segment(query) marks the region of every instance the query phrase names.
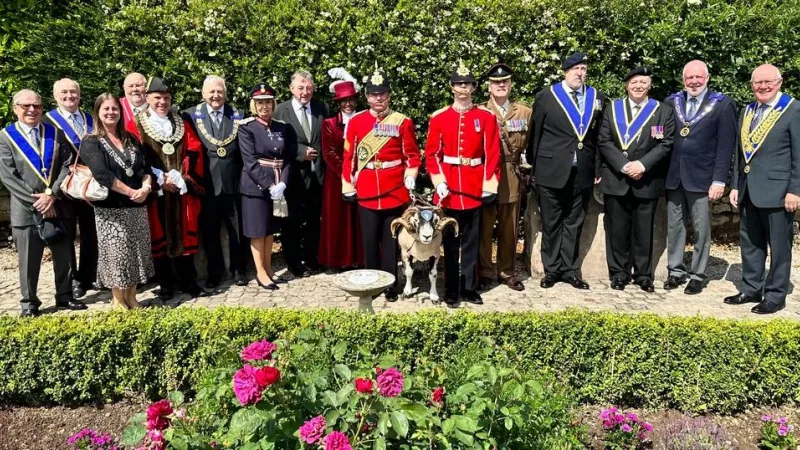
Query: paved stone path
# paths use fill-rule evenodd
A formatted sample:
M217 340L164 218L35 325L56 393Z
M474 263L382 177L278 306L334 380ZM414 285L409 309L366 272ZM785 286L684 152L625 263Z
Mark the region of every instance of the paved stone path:
M726 318L758 318L749 312L751 305L731 306L722 304L722 297L736 293L741 274L741 266L737 248L714 245L709 271L710 282L702 294L694 296L683 295L682 289L670 292L660 289L664 280L656 280L656 293L648 294L631 285L621 292L610 289L608 280L590 280L591 291L578 291L563 282L548 290L539 288L539 280L520 276L527 289L521 292L514 291L503 285L497 285L483 294L484 305L461 304L461 308L477 311L555 311L570 308L581 308L592 311L647 312L663 315L699 315ZM233 286L228 281L212 296L193 299L184 294L179 294L167 305L175 307L207 307L228 306L300 308L339 308L352 310L357 308L357 299L347 295L332 284L334 273L330 272L291 281L276 291L267 291L258 287L253 279L246 287ZM7 248L0 251L0 314L19 314L18 275L14 250ZM428 308L446 308L443 304L435 305L429 300L427 272L419 269L414 275L414 284L421 291L414 296L389 304L382 296L373 301L376 312L410 312ZM46 257L41 274L39 295L43 302L42 313L55 313L54 306L52 280L52 265ZM89 307L88 313L110 310L110 293L91 291L83 299ZM786 309L770 317L800 319L800 295L790 292ZM800 283L798 264L800 260L800 250L795 249L794 256L793 285ZM151 284L140 291L138 300L143 301L154 298L153 290L158 286ZM279 275L285 270L280 259L276 258ZM444 295L443 280L439 279L439 294ZM56 314L77 314L59 310ZM518 273L524 274L520 266Z

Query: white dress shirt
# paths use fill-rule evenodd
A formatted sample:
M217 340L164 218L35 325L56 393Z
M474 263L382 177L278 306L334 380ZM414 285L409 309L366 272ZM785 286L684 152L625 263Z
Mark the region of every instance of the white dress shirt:
M173 127L171 122L168 116L163 116L165 117L158 116L155 112L151 112L148 117L148 120L155 130L164 138L168 138L172 137L173 133Z
M38 147L37 149L35 143L33 140L31 135L31 131L33 127L31 127L27 125L22 122L19 121L17 122L26 138L31 145L38 150ZM42 138L43 140L43 136L39 136L40 142ZM38 123L35 127L40 129Z
M306 108L305 113L307 117L309 126L311 128L313 128L313 117L311 113L311 107L310 102L306 105L302 105L297 99L293 97L291 101L292 106L298 121L301 125L302 123L303 106L307 107Z

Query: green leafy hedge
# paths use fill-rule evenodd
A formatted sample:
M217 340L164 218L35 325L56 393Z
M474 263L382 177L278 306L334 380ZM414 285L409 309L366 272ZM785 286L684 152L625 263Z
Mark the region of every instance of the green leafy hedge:
M799 94L800 62L796 33L800 17L800 0L582 0L565 7L563 0L136 0L41 0L5 0L0 8L0 96L22 87L33 87L49 98L54 80L66 75L79 80L89 101L102 91L120 92L123 75L133 70L166 77L183 107L199 102L202 78L210 72L226 76L237 103L243 107L246 88L265 78L276 87L284 100L288 95L288 76L300 66L313 72L321 86L320 97L329 101L327 69L345 65L356 77L370 74L376 60L391 73L397 108L412 116L424 131L428 115L450 100L447 78L460 58L481 71L501 57L516 69L516 92L530 101L537 90L559 78L561 60L578 48L590 53L590 82L615 96L623 90L619 78L638 63L652 65L656 72L656 96L661 97L680 87L680 69L689 59L702 58L711 66L713 84L740 102L751 97L746 83L754 66L771 61L784 71L786 92ZM0 118L11 119L8 102L0 102Z
M239 346L256 339L289 336L303 327L322 326L332 342L345 341L350 347L364 346L375 355L390 354L411 365L417 356L435 360L457 354L484 336L492 337L528 369L553 377L575 390L577 398L584 402L673 407L685 410L732 412L754 406L783 404L795 401L800 393L800 323L792 321L737 321L706 318L667 318L648 315L621 315L572 311L549 314L484 314L429 312L407 315L384 314L371 316L329 310L309 311L218 308L214 310L186 309L39 318L32 320L0 318L0 403L23 404L58 403L70 404L114 399L142 393L154 399L171 390L192 390L204 369L215 362L221 338Z

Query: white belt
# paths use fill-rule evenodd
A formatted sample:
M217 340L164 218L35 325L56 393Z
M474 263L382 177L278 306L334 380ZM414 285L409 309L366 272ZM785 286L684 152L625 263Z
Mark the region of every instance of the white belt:
M474 167L483 164L482 158L471 158L461 157L443 156L443 162L453 165L458 165L469 166Z
M402 160L398 159L399 160L383 161L371 161L366 164L366 168L371 169L387 169L399 166L402 164Z

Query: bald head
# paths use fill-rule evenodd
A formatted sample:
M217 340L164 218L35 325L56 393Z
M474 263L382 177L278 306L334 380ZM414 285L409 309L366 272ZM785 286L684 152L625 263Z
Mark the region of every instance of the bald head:
M755 95L757 101L763 104L768 104L773 100L780 90L782 83L782 78L778 68L770 64L765 64L756 68L751 75L751 87Z
M139 107L145 103L146 83L147 81L144 75L135 72L126 76L123 85L125 96L132 106Z
M691 97L697 97L705 90L710 77L707 65L703 61L697 60L693 60L685 65L683 71L683 81L685 89Z
M53 89L53 95L59 107L63 110L72 113L77 112L80 104L80 88L78 83L68 78L64 78L55 82Z

